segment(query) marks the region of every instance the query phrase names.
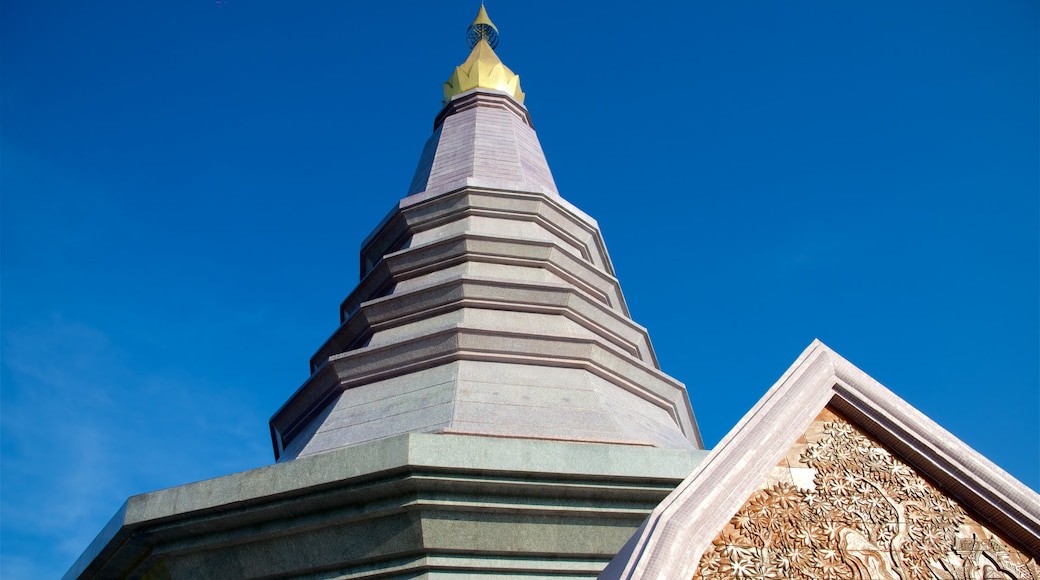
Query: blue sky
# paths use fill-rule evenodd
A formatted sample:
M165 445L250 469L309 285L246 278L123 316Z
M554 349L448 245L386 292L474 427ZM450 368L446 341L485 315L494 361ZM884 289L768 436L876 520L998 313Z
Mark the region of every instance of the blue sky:
M357 282L359 244L405 192L441 101L440 85L468 54L463 35L479 4L472 2L376 2L225 0L48 2L5 0L2 9L0 161L2 196L2 470L0 574L10 579L60 576L128 496L271 463L267 419L306 377L309 357L337 325L337 306ZM521 76L530 111L562 195L598 220L635 320L648 328L664 371L686 383L707 444L717 442L817 337L1023 482L1040 488L1038 97L1038 7L1034 1L750 1L649 4L488 0L488 11L501 31L500 58Z

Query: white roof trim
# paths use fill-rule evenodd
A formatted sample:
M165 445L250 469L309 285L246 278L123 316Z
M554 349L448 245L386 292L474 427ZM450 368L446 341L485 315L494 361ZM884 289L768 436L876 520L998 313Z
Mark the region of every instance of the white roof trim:
M763 397L724 438L702 463L659 505L599 577L603 580L646 578L692 578L703 552L825 406L830 404L868 434L878 439L964 504L1034 554L1040 553L1040 496L961 441L816 339Z

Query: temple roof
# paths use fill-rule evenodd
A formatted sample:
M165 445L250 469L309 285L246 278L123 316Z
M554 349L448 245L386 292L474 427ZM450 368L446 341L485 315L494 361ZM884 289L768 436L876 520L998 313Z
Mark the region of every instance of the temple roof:
M661 503L598 578L601 580L648 578L694 578L700 559L734 515L764 481L780 482L775 468L787 465L787 455L798 443L805 447L807 431L825 409L844 417L850 425L946 496L976 515L993 532L1019 543L1030 556L1040 553L1040 496L1032 491L817 339L671 495ZM847 535L840 535L842 544L827 544L840 559L839 550L848 550ZM871 453L858 451L841 454L855 462ZM869 477L860 477L857 485L876 485ZM956 528L946 525L945 538L952 538ZM809 469L809 480L816 481L817 468ZM920 498L899 505L921 506ZM978 538L985 539L989 533L977 528ZM983 578L982 574L956 577ZM896 577L878 574L870 578Z

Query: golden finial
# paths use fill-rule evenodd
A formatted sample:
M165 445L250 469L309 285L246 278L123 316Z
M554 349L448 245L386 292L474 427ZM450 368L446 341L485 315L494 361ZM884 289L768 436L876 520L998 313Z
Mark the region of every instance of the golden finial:
M493 49L498 47L498 30L487 14L484 4L482 3L477 15L473 22L467 30L467 42L470 48L474 48L480 39L485 39Z
M519 77L503 64L494 51L499 39L497 28L488 17L485 7L482 3L476 17L467 30L467 42L472 50L466 61L455 69L454 73L444 85L445 105L454 96L475 88L487 88L509 93L518 103L523 103L524 96L519 83Z

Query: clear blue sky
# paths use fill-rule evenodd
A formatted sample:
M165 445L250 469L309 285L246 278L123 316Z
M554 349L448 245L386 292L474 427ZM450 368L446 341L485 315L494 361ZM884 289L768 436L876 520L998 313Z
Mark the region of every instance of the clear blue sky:
M463 34L479 3L221 0L48 2L5 0L2 5L2 377L2 576L9 580L60 576L129 495L271 463L267 419L307 376L308 358L337 325L337 306L357 282L359 243L405 192L441 101L440 84L468 54ZM501 31L500 57L521 76L530 110L562 195L598 220L635 320L648 328L664 371L686 383L707 444L716 443L813 340L819 338L1032 488L1040 487L1038 352L1038 10L1036 1L768 1L633 3L488 0L488 10Z

